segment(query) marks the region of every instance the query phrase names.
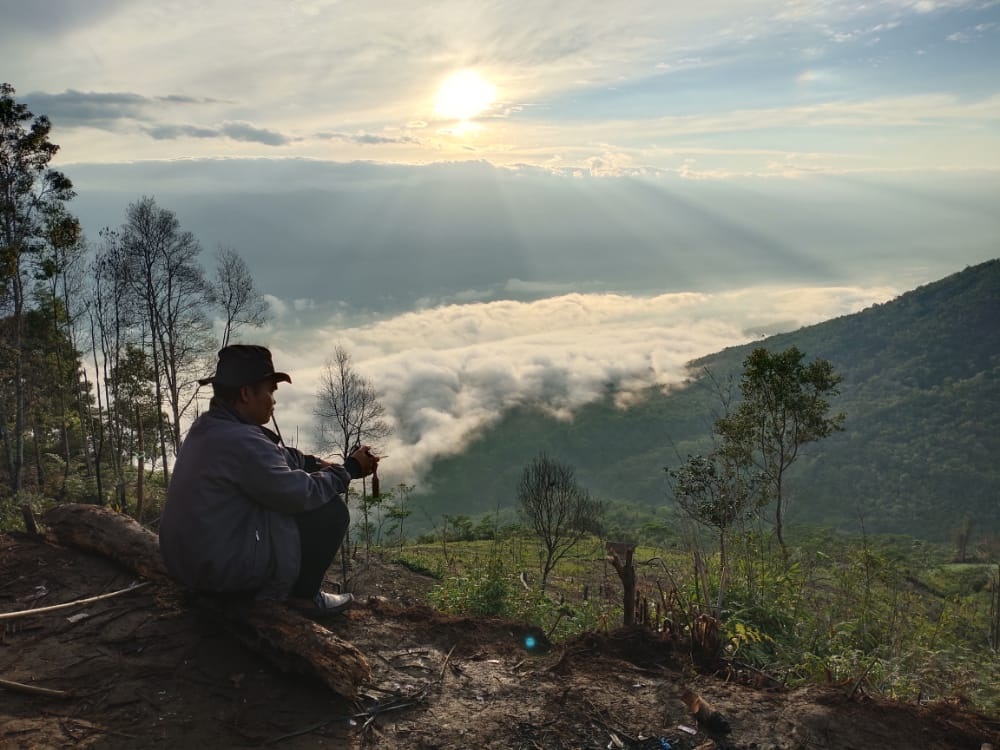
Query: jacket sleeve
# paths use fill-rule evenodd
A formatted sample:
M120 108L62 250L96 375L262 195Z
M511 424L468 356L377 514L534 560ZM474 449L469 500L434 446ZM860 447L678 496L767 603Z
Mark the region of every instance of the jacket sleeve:
M243 455L237 480L243 492L256 503L279 512L293 514L315 509L345 494L350 481L350 475L341 467L332 467L311 472L305 470L306 458L300 451L276 445L262 433L249 432L241 443Z
M313 455L304 453L296 448L286 446L283 448L286 453L289 466L292 468L298 468L310 473L322 470L329 465Z

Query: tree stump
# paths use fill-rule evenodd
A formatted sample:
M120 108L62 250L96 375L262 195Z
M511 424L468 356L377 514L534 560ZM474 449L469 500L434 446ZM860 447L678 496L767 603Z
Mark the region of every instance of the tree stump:
M623 625L628 626L636 625L636 573L633 558L635 549L635 545L619 543L607 543L608 560L616 570L623 584Z

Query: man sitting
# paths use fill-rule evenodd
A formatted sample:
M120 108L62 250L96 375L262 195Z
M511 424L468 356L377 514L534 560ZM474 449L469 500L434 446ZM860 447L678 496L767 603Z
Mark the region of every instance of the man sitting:
M271 352L263 346L231 345L220 350L215 374L198 382L214 386L209 410L194 421L177 456L159 528L161 554L171 575L186 586L203 591L252 593L256 598L285 601L318 614L336 614L352 603L352 594L331 594L320 591L324 575L338 550L351 520L345 498L350 480L370 475L377 469L378 459L366 445L354 451L340 467L283 445L279 435L263 426L272 418L278 382L292 383L289 374L274 371Z

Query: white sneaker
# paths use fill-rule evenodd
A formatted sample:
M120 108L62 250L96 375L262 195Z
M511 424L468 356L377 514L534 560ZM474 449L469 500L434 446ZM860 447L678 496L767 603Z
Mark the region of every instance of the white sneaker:
M337 614L347 609L354 602L354 598L351 593L341 594L331 594L320 591L313 598L317 614L330 615Z

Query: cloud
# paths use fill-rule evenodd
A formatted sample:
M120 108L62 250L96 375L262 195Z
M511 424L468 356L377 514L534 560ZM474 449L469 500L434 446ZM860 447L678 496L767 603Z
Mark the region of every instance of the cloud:
M681 150L669 156L690 173L599 178L582 171L572 176L534 168L500 169L483 162L410 166L357 162L345 164L289 159L154 162L114 166L75 165L65 170L79 192L71 207L92 239L102 227L121 224L129 201L151 194L208 248L221 245L238 248L262 291L282 300L312 299L315 309L295 310L295 316L314 319L341 304L359 315L375 310L385 314L455 302L534 299L571 292L661 293L666 291L735 288L779 281L818 284L884 283L917 264L938 270L995 256L1000 222L988 198L998 192L998 172L817 175L826 165L826 156L762 149L751 156L774 163L769 169L786 177L701 179L712 165L698 153Z
M144 109L152 102L149 98L131 92L85 92L68 90L60 94L49 94L42 92L33 92L23 96L24 102L37 114L45 114L54 122L63 127L84 126L106 128L121 120L142 118Z
M226 123L218 127L205 127L189 125L158 125L145 128L146 132L153 138L159 140L171 140L181 138L228 138L236 141L260 143L271 146L280 146L289 143L291 139L281 134L255 127L248 123L235 123Z
M941 28L962 33L994 22L980 0L887 0L776 4L770 1L684 3L679 0L625 0L614 15L593 2L568 15L558 3L542 2L523 15L498 2L469 6L456 0L436 0L425 7L390 0L384 5L329 3L256 4L235 14L233 3L103 4L101 13L66 10L66 1L14 4L15 25L0 27L0 48L8 52L4 72L23 90L71 90L34 108L53 117L64 159L99 161L244 156L270 158L278 147L283 155L336 160L379 159L417 164L475 154L495 164L559 164L579 175L632 176L679 168L663 156L674 147L732 148L744 152L755 146L794 144L798 150L830 152L829 169L856 168L859 151L872 167L969 166L974 161L963 135L970 126L982 134L976 152L997 155L996 136L974 108L948 107L944 117L929 111L909 121L865 117L901 91L934 91L958 103L984 99L992 92L956 43L932 45L933 75L924 75L912 50L913 41L944 37ZM498 103L476 133L441 127L432 114L434 92L450 72L474 68L497 87ZM721 154L710 164L700 163L699 175L766 174L766 163L738 164ZM19 24L41 26L58 23L58 38L48 46L18 36ZM806 61L810 88L790 85ZM881 60L858 47L878 37ZM822 104L841 110L842 118L812 107ZM902 130L906 147L882 148L881 143L896 144ZM51 8L71 16L64 25ZM234 34L233 17L245 19ZM876 62L884 73L870 74Z
M130 92L86 92L68 90L60 94L30 93L24 97L25 103L37 114L45 114L61 128L82 126L113 131L121 130L124 124L138 123L141 130L155 140L171 140L181 138L211 139L224 138L242 142L279 146L288 144L293 140L282 133L259 127L245 121L225 121L220 125L173 124L157 120L165 104L186 109L219 104L220 100L182 95L171 95L150 97Z
M347 326L341 318L308 330L276 327L266 334L278 364L292 374L294 386L279 390L278 419L287 437L293 425L303 447L310 447L315 433L312 412L320 375L336 344L350 351L355 369L376 384L395 432L382 447L393 459L384 467L387 481L418 481L432 460L460 451L470 438L516 405L535 405L566 419L579 407L602 396L612 384L625 396L651 385L667 386L681 384L689 374L684 366L691 359L782 330L790 330L855 311L893 297L898 291L888 287L822 287L800 288L760 287L725 293L680 293L642 297L608 294L570 294L528 302L503 301L445 306Z
M30 3L17 0L1 0L0 5L0 15L8 33L20 35L25 33L44 35L48 38L69 29L90 27L105 19L121 7L129 4L129 0L88 0L84 3L77 0L48 0L44 3Z
M734 110L714 115L664 117L659 120L660 126L675 134L714 133L770 129L842 127L858 128L863 127L906 128L936 125L950 120L960 124L986 123L1000 116L1000 94L970 101L948 94L925 94L921 95L890 97L861 101L831 101L799 106L745 110Z
M262 295L268 306L269 312L279 319L283 318L289 312L289 306L279 298L270 294Z
M221 134L218 129L185 125L170 125L164 124L146 128L146 132L153 138L157 140L170 140L180 138L218 138Z
M579 289L579 284L564 282L552 282L530 281L512 278L502 285L505 291L515 295L522 295L531 297L548 296L570 293Z
M181 105L201 105L218 103L217 100L180 95L150 97L132 92L85 92L70 89L58 94L51 94L43 92L31 92L20 98L37 114L44 114L61 126L107 127L118 120L150 120L155 110L164 104Z
M255 142L273 146L283 145L289 142L289 138L279 133L265 129L256 127L249 123L243 122L226 122L220 128L220 133L234 140L248 142Z
M997 22L986 22L977 24L960 31L955 32L946 36L946 40L950 42L956 42L962 44L969 44L975 40L980 39L987 33L997 28Z
M414 136L406 135L393 136L362 132L354 133L334 133L320 133L316 136L320 138L344 141L362 145L408 144L419 144L420 140Z

